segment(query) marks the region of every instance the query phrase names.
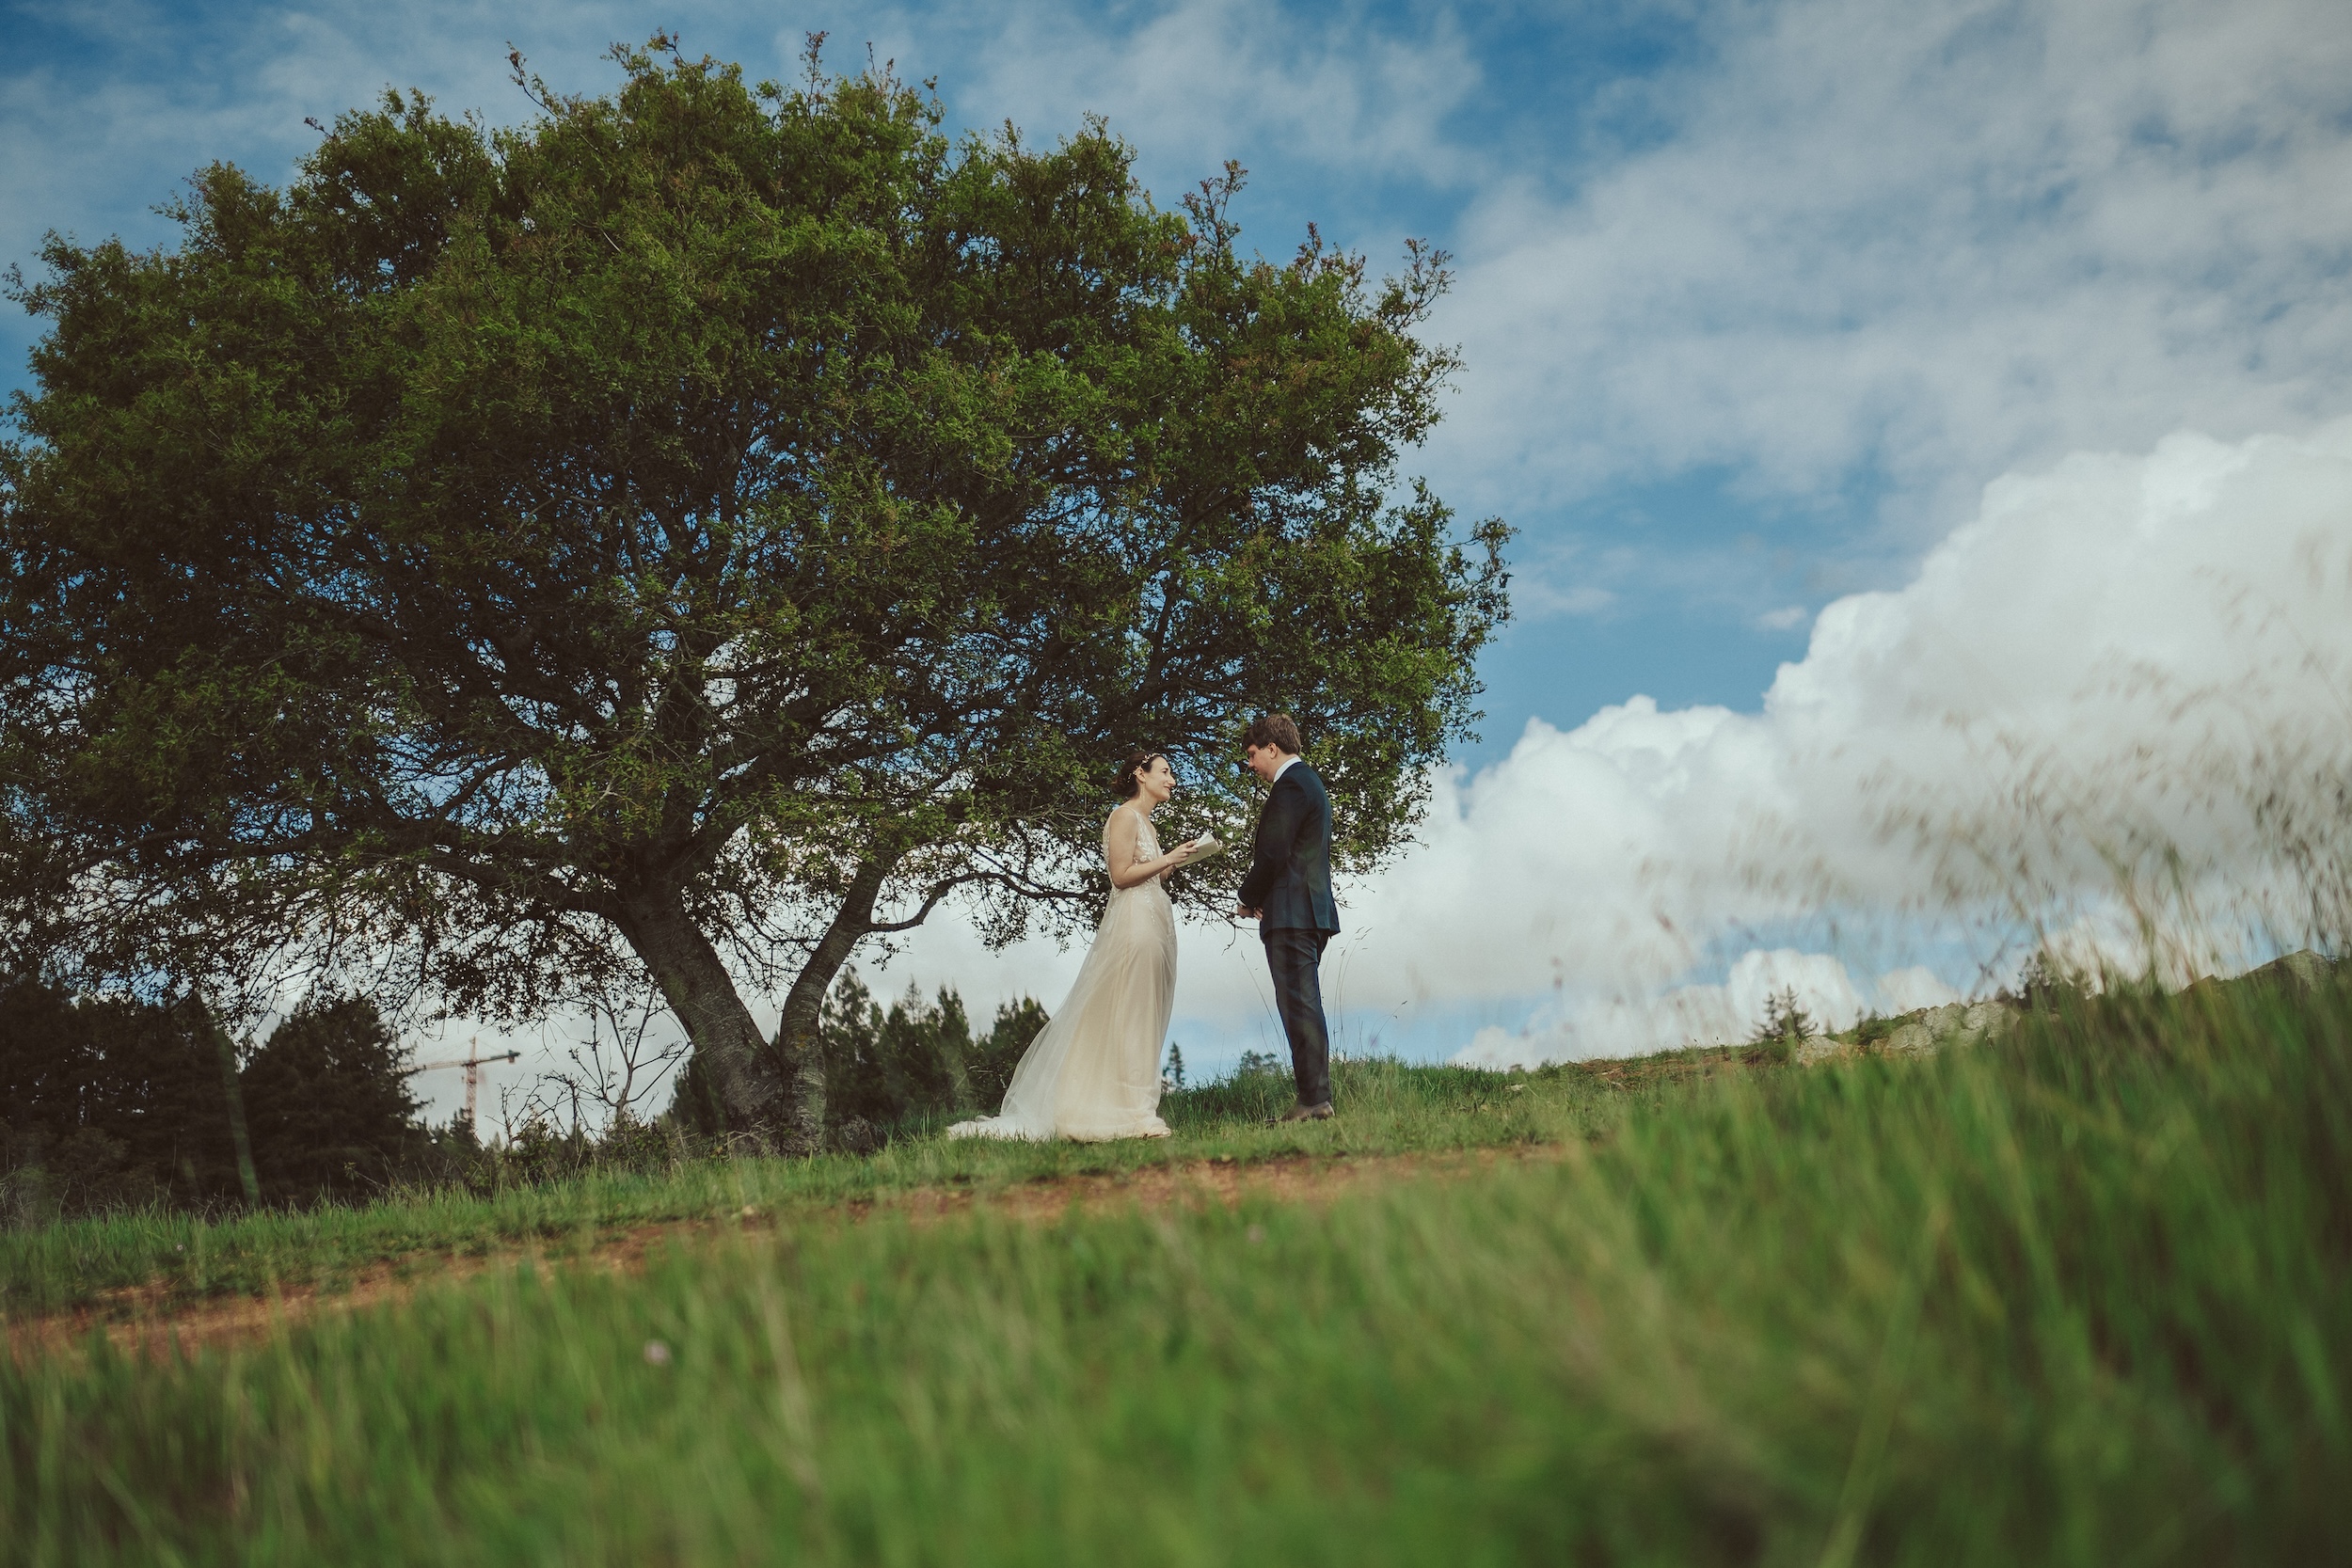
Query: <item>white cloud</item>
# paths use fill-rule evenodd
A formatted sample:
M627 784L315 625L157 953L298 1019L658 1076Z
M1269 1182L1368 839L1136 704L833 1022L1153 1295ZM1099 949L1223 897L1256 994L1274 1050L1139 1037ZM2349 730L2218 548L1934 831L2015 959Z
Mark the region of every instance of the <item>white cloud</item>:
M1608 483L1719 465L1756 491L1816 500L1876 468L1899 488L1922 543L1950 526L1986 476L2089 448L2138 447L2186 424L2225 436L2308 426L2352 403L2352 230L2338 195L2352 176L2352 32L2339 0L2084 0L2006 9L1965 0L1803 0L1769 8L1697 7L1689 65L1603 84L1584 107L1533 116L1488 98L1487 58L1549 32L1458 26L1448 8L1312 15L1216 0L1135 7L796 5L755 18L707 0L666 7L526 1L490 14L464 0L321 1L213 23L115 6L52 8L41 24L56 39L93 40L87 70L72 41L0 80L0 255L26 258L42 227L162 235L142 212L201 161L228 155L277 180L311 139L302 125L405 83L505 119L528 107L503 77L509 38L562 85L594 88L612 78L602 46L672 24L687 42L787 75L804 28L832 28L834 63L853 64L867 40L916 75L937 71L962 120L1056 135L1098 110L1136 142L1164 200L1228 156L1253 157L1306 200L1257 236L1279 251L1309 214L1392 256L1398 189L1468 208L1441 224L1463 274L1436 332L1468 349L1462 395L1429 460L1459 504L1524 517ZM1605 124L1631 119L1645 135L1610 153Z
M1881 1001L1882 1011L1898 1014L1942 1006L1962 999L1962 992L1927 968L1913 966L1880 975L1875 988Z
M1442 11L1410 36L1398 36L1348 10L1311 21L1243 0L1179 0L1123 28L1089 6L1011 8L996 14L970 61L959 97L993 105L1026 126L1074 127L1085 113L1104 113L1154 168L1183 170L1182 183L1160 194L1164 202L1250 145L1278 147L1287 163L1436 182L1458 181L1484 161L1444 132L1444 122L1478 85L1480 71Z
M1592 583L1559 584L1537 575L1522 579L1515 578L1513 585L1513 610L1522 620L1542 620L1558 616L1589 617L1603 614L1617 603L1617 594L1607 588Z
M1786 994L1820 1027L1842 1030L1865 1015L1871 1006L1837 957L1786 949L1749 951L1734 963L1723 984L1679 987L1653 999L1620 998L1536 1014L1516 1031L1491 1025L1479 1031L1454 1059L1463 1063L1497 1069L1603 1056L1639 1054L1690 1045L1737 1041L1747 1037L1764 1015L1768 999Z
M2143 456L2089 452L1988 486L1979 515L1947 537L1902 590L1843 597L1820 611L1804 659L1783 666L1758 715L1708 706L1668 711L1639 696L1565 730L1534 721L1503 762L1440 777L1419 844L1392 867L1344 892L1345 931L1326 965L1345 1007L1393 1017L1514 1002L1522 1023L1481 1035L1472 1053L1624 1052L1748 1031L1768 990L1792 984L1810 1009L1845 1022L1865 1006L1902 1011L1981 984L1974 966L1898 968L1867 985L1851 978L1841 956L1752 942L1720 985L1690 983L1708 954L1739 954L1740 933L1805 919L1908 932L1921 944L1964 941L1974 921L2007 938L2035 923L2078 948L2089 931L2134 933L2139 913L2169 920L2168 968L2209 968L2245 957L2245 942L2296 939L2296 913L2250 797L2300 805L2321 865L2342 860L2352 825L2328 793L2352 764L2352 420L2305 438L2170 436ZM926 931L893 974L956 979L977 1001L998 985L1055 998L1077 957L1033 949L992 959L967 934ZM1264 978L1254 942L1187 930L1179 1010L1242 1022L1264 1014ZM2202 901L2185 912L2166 877Z
M388 87L421 87L452 114L479 109L496 121L521 119L531 106L507 79L506 39L551 52L533 61L566 86L610 81L614 71L592 63L614 37L644 37L652 24L628 23L625 8L531 3L504 7L494 19L463 0L405 0L391 4L262 8L224 24L145 4L58 7L38 20L47 57L21 55L0 73L0 261L28 262L44 230L56 229L87 245L114 233L141 247L171 238L170 227L148 210L183 194L186 178L214 160L237 163L266 182L282 182L318 137L304 122L374 104Z
M2185 424L2225 436L2305 428L2352 404L2352 27L2339 0L2083 0L2041 7L1811 0L1714 17L1706 64L1634 88L1669 133L1597 169L1530 170L1483 188L1458 237L1464 276L1438 325L1470 357L1459 412L1438 435L1438 477L1463 504L1526 511L1620 482L1721 465L1757 493L1811 499L1874 470L1895 486L1907 527L1944 532L1987 476L2090 448L2139 448Z

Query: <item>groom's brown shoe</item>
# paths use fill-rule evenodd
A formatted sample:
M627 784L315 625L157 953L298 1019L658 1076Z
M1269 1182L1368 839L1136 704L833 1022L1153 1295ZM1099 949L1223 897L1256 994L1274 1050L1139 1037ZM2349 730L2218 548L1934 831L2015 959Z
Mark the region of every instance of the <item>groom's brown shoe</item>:
M1279 1117L1269 1119L1268 1126L1278 1126L1289 1123L1330 1119L1336 1115L1333 1106L1328 1101L1316 1105L1296 1104L1289 1111Z

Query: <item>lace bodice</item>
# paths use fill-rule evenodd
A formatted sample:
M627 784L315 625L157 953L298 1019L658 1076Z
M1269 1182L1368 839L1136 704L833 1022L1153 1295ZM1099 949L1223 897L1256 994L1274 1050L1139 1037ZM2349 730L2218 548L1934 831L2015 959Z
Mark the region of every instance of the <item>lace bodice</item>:
M1164 853L1153 824L1146 815L1130 806L1122 805L1117 811L1130 813L1136 819L1137 832L1136 859L1145 861L1157 858ZM1159 878L1152 878L1126 889L1113 888L1113 896L1148 888L1161 889ZM1106 821L1104 834L1105 858L1107 863L1111 853L1111 832L1117 819L1116 815Z

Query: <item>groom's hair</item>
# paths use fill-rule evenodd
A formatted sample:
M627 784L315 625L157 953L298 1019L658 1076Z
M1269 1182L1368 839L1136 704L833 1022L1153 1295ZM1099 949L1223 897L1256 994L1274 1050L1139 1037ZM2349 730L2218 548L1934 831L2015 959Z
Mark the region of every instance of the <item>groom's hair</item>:
M1296 755L1304 751L1296 724L1290 715L1277 712L1262 715L1250 723L1244 736L1244 748L1257 748L1272 746L1288 754Z

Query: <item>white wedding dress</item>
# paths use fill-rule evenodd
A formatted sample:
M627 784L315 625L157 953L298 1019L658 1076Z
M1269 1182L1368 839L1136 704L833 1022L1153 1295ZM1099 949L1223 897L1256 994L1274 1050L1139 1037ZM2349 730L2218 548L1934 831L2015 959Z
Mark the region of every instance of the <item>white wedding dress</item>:
M1169 1130L1158 1115L1161 1051L1172 1011L1177 949L1172 906L1161 878L1154 876L1133 887L1113 889L1091 947L1066 999L1028 1048L1014 1071L998 1115L951 1125L949 1136L1093 1141L1168 1135ZM1120 811L1132 813L1138 830L1135 860L1152 860L1164 852L1147 816L1122 805L1104 825L1105 862L1115 853L1111 831Z

